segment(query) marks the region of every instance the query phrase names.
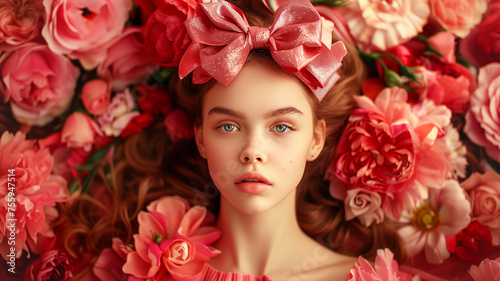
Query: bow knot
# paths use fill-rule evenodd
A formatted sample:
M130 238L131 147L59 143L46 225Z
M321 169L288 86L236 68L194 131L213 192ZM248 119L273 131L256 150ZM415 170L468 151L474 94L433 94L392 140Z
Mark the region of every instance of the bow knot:
M321 41L322 29L322 19L309 0L289 0L279 7L276 11L273 23L270 28L250 27L242 11L237 7L225 1L204 3L198 5L192 18L185 22L185 26L192 41L181 60L179 67L179 75L181 79L193 71L193 83L198 84L205 83L213 78L226 87L237 75L244 65L249 54L252 49L269 49L274 61L285 71L295 75L321 100L339 78L337 71L346 52L345 47L341 41L331 46L331 50Z
M248 35L249 43L251 49L268 49L269 40L270 36L270 32L269 28L261 27L249 27L248 31Z

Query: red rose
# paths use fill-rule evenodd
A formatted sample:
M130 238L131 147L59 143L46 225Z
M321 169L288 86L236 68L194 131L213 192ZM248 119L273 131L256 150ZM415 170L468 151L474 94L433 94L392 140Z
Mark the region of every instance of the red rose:
M478 41L479 46L483 49L492 61L500 61L500 25L498 24L500 21L500 9L494 13L489 15L481 24L479 28Z
M170 100L166 89L162 87L153 85L147 85L143 84L138 87L136 92L137 94L137 102L139 107L141 111L153 115L155 115L160 113L165 115L172 110L172 103Z
M148 114L143 113L133 118L123 130L120 135L123 138L127 137L133 134L140 132L144 128L148 127L154 121L152 116Z
M165 119L164 123L166 127L167 133L172 141L176 142L180 140L188 140L192 138L194 134L193 129L193 123L189 116L181 109L175 109L168 114Z
M72 266L66 253L55 250L50 250L44 253L43 253L41 257L30 264L25 273L24 278L26 280L32 281L37 280L58 280L60 281L69 280L73 277L72 272Z
M146 24L143 28L142 32L144 39L144 48L147 54L151 56L156 64L166 67L177 67L184 53L191 42L191 40L184 26L184 21L192 17L195 9L198 4L197 0L167 0L163 5L159 7L150 15Z
M448 249L451 253L455 253L461 259L472 262L478 262L483 259L492 249L492 236L489 227L486 226L479 222L472 222L454 237L447 237Z

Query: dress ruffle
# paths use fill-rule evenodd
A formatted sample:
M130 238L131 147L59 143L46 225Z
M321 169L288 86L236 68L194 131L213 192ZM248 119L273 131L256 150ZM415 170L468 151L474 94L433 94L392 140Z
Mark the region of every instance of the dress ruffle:
M267 276L257 276L249 274L244 274L228 272L223 272L216 269L209 265L208 264L205 268L202 280L219 281L273 281Z

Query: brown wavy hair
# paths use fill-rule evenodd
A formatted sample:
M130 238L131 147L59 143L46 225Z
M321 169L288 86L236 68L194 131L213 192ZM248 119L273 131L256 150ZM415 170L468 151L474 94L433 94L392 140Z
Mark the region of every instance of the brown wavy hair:
M219 193L210 178L206 161L199 155L194 140L171 142L165 132L164 124L158 123L140 133L130 136L120 145L108 167L100 170L93 187L99 186L99 190L93 189L87 194L82 194L71 204L62 209L63 217L54 225L61 226L71 224L71 227L61 227L63 242L69 253L75 257L87 252L97 254L105 247L110 247L112 237L119 237L126 243L132 243L132 234L137 231L136 217L140 210L144 210L148 203L165 195L180 195L191 203L205 206L217 215L219 202ZM364 66L353 46L347 46L348 52L339 71L341 78L320 103L315 97L310 99L317 119L325 119L327 127L327 135L324 149L316 160L307 164L304 176L297 189L297 217L300 225L307 234L335 250L342 253L355 256L361 254L369 258L374 258L376 249L387 247L393 250L397 259L401 261L406 256L401 240L394 229L385 223L364 227L358 220L346 221L343 202L329 196L329 182L324 180L326 169L333 160L336 144L351 110L355 105L353 96L360 94L360 87L364 78ZM191 83L191 75L180 81L175 73L168 86L172 101L191 115L193 120L200 121L204 93L213 85L213 81L203 85L195 85ZM271 26L273 16L264 6L261 0L235 1L245 14L250 26ZM258 59L276 66L267 50L253 50L248 60Z

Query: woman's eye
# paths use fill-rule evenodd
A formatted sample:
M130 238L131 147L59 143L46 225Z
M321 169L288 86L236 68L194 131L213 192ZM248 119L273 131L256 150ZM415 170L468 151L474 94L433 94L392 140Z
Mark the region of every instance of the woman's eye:
M218 128L223 131L226 132L231 132L237 130L237 127L235 125L231 124L224 124L218 127Z
M287 125L283 124L278 124L280 125L276 125L273 129L275 129L273 130L279 133L285 133L291 130L291 127Z

